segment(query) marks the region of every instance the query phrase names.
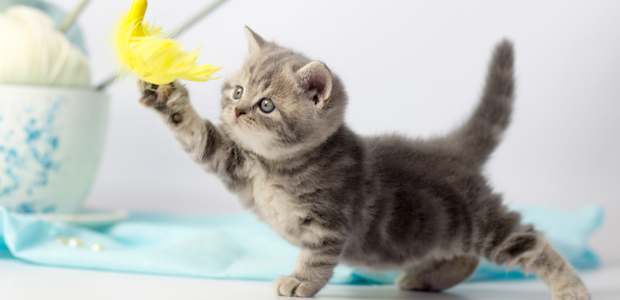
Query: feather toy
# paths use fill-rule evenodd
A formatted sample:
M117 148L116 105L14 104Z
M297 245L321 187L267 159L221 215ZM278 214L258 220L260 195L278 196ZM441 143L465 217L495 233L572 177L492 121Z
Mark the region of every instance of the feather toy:
M113 33L113 39L116 53L120 63L128 71L132 71L144 81L154 84L163 85L178 79L203 82L208 80L219 79L210 76L221 68L210 64L200 65L196 63L198 49L188 53L182 49L179 43L169 38L161 32L162 28L153 26L143 21L147 6L147 0L134 0L129 12L122 15L115 27Z

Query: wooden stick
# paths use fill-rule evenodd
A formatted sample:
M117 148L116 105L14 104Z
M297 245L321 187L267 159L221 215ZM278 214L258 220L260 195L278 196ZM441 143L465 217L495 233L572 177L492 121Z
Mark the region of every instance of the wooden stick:
M74 10L66 17L58 28L58 30L64 33L69 29L83 10L91 0L82 0Z

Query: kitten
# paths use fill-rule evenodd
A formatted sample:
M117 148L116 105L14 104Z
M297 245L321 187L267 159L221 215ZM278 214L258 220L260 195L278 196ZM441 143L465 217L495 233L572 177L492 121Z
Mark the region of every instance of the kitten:
M375 269L399 269L405 272L396 282L401 289L410 290L437 291L449 288L466 279L474 272L481 256L497 264L520 265L525 271L532 271L550 287L554 299L590 299L589 293L573 269L531 225L521 225L520 214L507 210L480 171L508 125L513 101L513 50L510 42L502 41L495 50L481 101L471 117L464 125L446 136L427 140L413 140L396 135L362 137L351 131L342 121L348 97L340 80L324 63L311 60L300 54L267 41L246 27L249 44L249 54L241 70L229 77L222 87L220 126L201 118L190 104L187 90L178 81L162 86L143 84L141 103L156 110L185 151L204 169L219 176L229 190L237 194L241 203L286 240L301 248L294 272L275 281L277 295L305 297L312 296L328 283L338 263Z

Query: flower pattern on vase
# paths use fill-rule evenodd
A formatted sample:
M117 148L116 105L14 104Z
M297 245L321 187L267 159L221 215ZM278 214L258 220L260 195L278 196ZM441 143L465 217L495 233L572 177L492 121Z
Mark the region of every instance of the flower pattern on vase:
M17 202L9 201L12 205L10 209L20 212L41 212L48 213L55 211L55 205L45 205L41 195L37 195L36 191L48 185L52 174L60 171L62 165L54 158L60 143L59 137L56 133L56 116L61 106L66 100L62 97L58 97L52 101L42 102L46 105L23 107L19 109L9 109L0 114L0 199L9 198L21 199ZM12 122L7 122L9 117L13 119Z

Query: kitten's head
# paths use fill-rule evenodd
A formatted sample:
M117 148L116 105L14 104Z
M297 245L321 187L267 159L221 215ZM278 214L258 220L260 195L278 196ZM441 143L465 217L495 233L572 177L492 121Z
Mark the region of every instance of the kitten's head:
M321 62L311 60L300 54L265 40L246 27L246 33L249 43L249 53L242 68L227 79L222 88L221 113L220 117L224 129L233 140L243 148L270 159L282 159L290 157L301 151L313 148L323 142L341 126L347 99L345 92L338 78Z

